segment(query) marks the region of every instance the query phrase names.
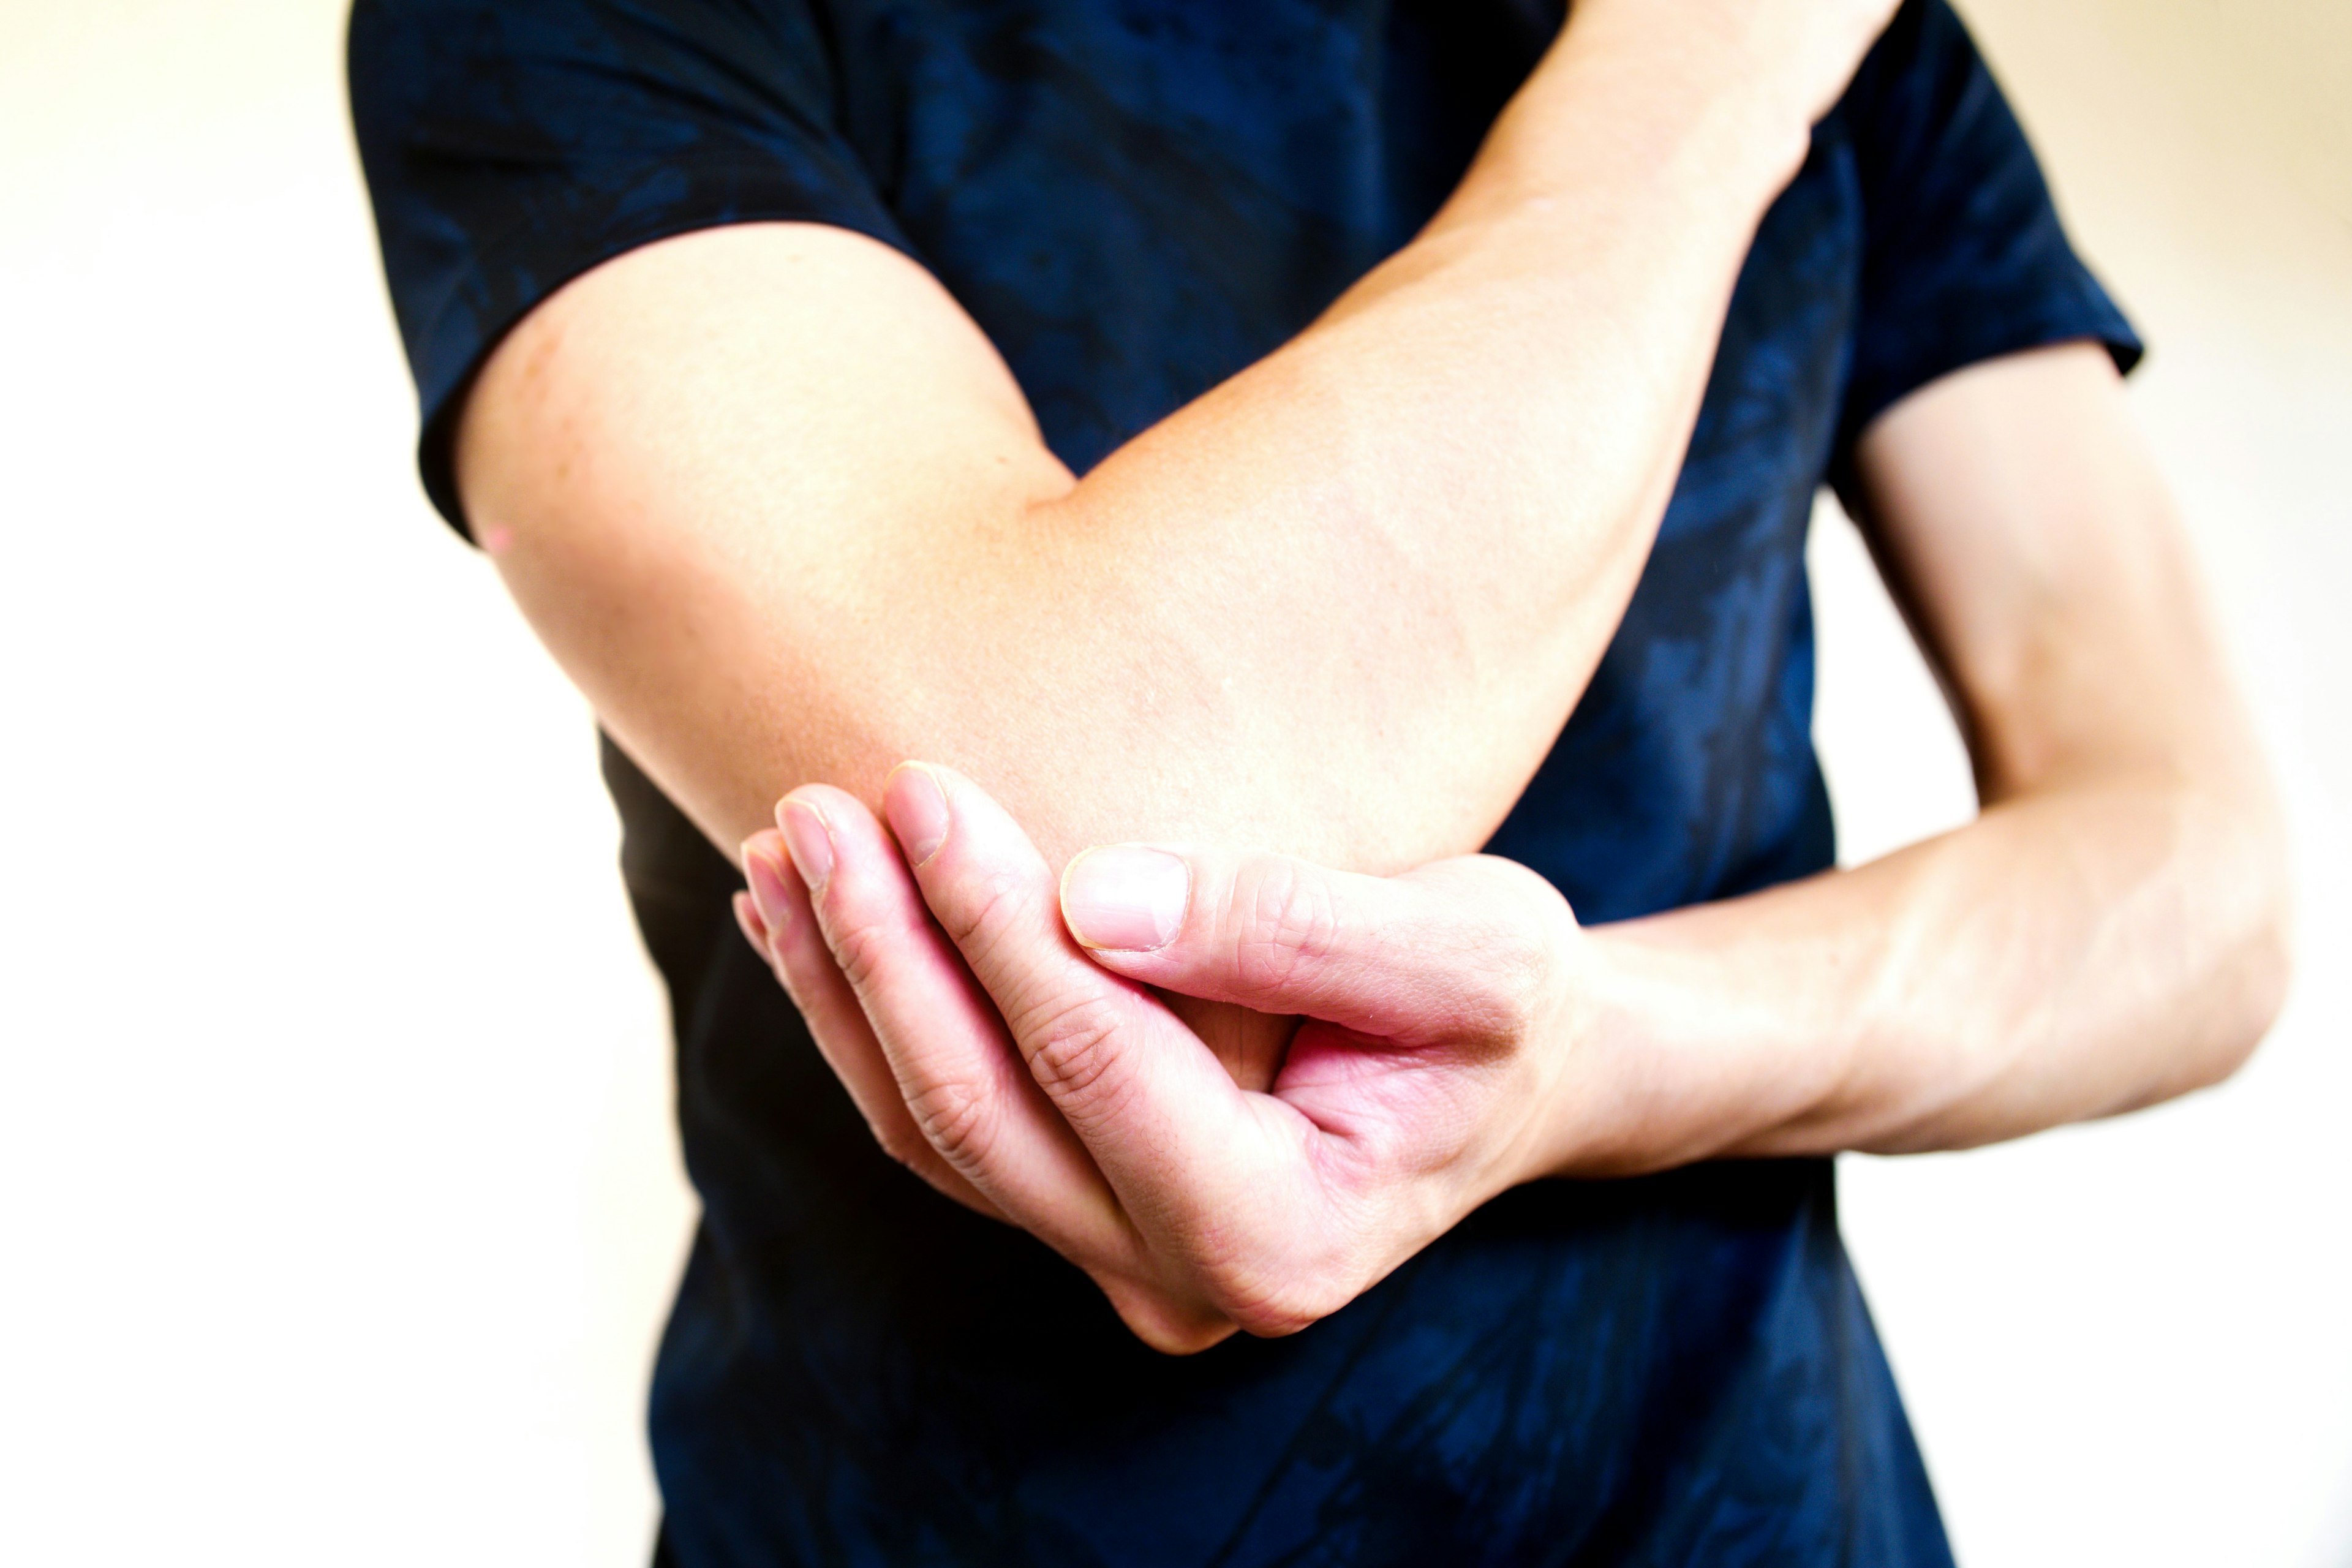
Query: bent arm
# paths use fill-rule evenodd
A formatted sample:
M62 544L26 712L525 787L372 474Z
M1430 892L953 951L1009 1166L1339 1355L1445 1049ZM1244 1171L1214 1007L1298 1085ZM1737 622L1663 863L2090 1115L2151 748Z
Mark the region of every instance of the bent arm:
M468 513L529 617L620 742L719 845L736 845L794 784L828 780L872 800L892 762L924 754L990 779L1053 858L1108 838L1171 835L1264 844L1347 866L1388 870L1476 846L1497 825L1562 724L1622 612L1678 469L1736 271L1759 215L1803 149L1806 100L1727 85L1740 74L1698 46L1642 53L1601 22L1571 28L1507 111L1454 200L1417 241L1362 281L1297 340L1129 443L1080 480L1051 458L1012 377L979 331L926 272L880 244L824 228L773 224L704 233L643 249L583 277L536 310L492 355L462 417L456 467Z
M1973 826L1870 865L1743 899L1587 931L1549 884L1501 858L1463 856L1383 879L1263 852L1160 844L1106 847L1071 863L1060 884L1015 826L968 780L919 764L898 774L888 804L896 847L857 801L815 787L786 802L784 835L754 841L746 931L818 1022L820 1039L889 1146L940 1185L1026 1226L1092 1272L1135 1330L1160 1349L1197 1349L1232 1328L1285 1333L1343 1304L1498 1191L1539 1176L1631 1174L1707 1157L1968 1146L2150 1103L2225 1076L2268 1027L2284 976L2282 876L2270 790L2226 680L2164 492L2129 432L2112 365L2080 345L2017 356L1948 378L1895 408L1864 439L1864 523L1964 714L1987 807ZM1213 1071L1159 1005L1166 993L1307 1018L1264 1095Z
M1865 434L1860 452L1865 534L1955 700L1975 762L1984 810L1974 824L1858 868L1592 933L1613 962L1613 1131L1580 1142L1580 1112L1563 1116L1557 1166L1582 1170L1662 1166L1706 1154L1913 1151L1971 1146L2150 1104L2222 1079L2254 1047L2278 1008L2286 972L2284 874L2277 816L2258 750L2232 690L2168 498L2129 425L2115 369L2096 348L2077 345L2016 356L1949 377L1899 405Z

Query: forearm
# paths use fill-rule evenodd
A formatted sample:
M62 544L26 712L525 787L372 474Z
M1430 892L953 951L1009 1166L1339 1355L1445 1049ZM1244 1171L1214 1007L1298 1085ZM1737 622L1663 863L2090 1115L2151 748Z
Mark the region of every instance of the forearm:
M2131 423L2114 365L2099 348L2074 343L2007 357L1946 378L1903 401L1865 431L1857 447L1860 510L1877 560L1954 699L1986 807L1972 825L1856 869L1598 931L1591 1103L1564 1097L1555 1160L1564 1167L1648 1168L1709 1154L1959 1148L2148 1104L2225 1076L2266 1030L2284 985L2287 894L2277 814L2261 748L2234 692L2172 501Z
M665 262L584 280L539 311L492 362L466 419L457 460L468 507L528 614L618 737L719 843L731 847L792 784L824 778L869 795L890 763L912 753L955 761L1001 791L1052 856L1110 837L1196 837L1266 843L1347 865L1386 869L1475 846L1497 824L1563 721L1621 615L1673 483L1740 255L1803 132L1713 88L1612 74L1612 58L1559 51L1512 110L1448 211L1292 344L1161 424L1076 483L1045 455L1000 370L970 354L971 413L906 412L910 440L875 460L907 471L885 502L778 471L784 415L822 420L765 381L784 349L750 310L716 331L693 297L712 279L664 274ZM646 329L626 343L595 329L600 312Z
M1960 1149L2142 1107L2219 1080L2243 1060L2274 1015L2285 971L2281 858L2268 804L2257 792L2206 787L2167 773L2123 773L1998 804L1972 825L1855 869L1593 932L1609 980L1591 1081L1606 1087L1592 1105L1562 1108L1559 1167L1572 1171L1648 1169L1708 1156Z

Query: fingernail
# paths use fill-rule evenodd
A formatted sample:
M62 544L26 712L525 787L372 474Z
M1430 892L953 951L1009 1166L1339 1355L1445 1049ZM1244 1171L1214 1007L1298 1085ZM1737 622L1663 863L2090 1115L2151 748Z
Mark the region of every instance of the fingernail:
M909 864L919 868L934 856L950 832L950 816L942 788L928 768L908 763L894 771L885 790L885 816Z
M779 815L780 824L793 862L813 895L821 893L834 868L834 853L827 826L821 813L812 805L797 800L787 800Z
M1134 846L1118 846L1088 850L1073 862L1064 878L1061 898L1065 918L1078 941L1088 948L1147 952L1166 945L1181 929L1189 896L1189 867L1181 858L1160 850Z
M783 930L790 919L790 903L780 864L773 857L773 851L755 839L743 846L742 860L751 900L765 932Z

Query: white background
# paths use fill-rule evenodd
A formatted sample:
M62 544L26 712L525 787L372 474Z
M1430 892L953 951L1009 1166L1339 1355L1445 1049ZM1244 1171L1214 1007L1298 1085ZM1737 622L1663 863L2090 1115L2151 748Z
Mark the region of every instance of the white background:
M0 1560L28 1564L640 1564L655 1509L639 1420L650 1350L692 1211L670 1136L662 1000L625 919L587 717L476 560L426 510L408 464L413 415L342 115L340 6L331 0L0 0ZM2288 1016L2251 1068L2219 1091L2141 1117L1963 1156L1844 1163L1849 1230L1966 1564L2352 1565L2352 1067L2346 1051L2352 553L2343 498L2352 421L2352 9L2327 0L1979 0L1969 10L2043 148L2079 237L2157 344L2135 405L2189 511L2295 817L2305 957ZM1824 658L1820 727L1852 859L1965 819L1972 802L1953 733L1844 523L1825 513L1815 539Z

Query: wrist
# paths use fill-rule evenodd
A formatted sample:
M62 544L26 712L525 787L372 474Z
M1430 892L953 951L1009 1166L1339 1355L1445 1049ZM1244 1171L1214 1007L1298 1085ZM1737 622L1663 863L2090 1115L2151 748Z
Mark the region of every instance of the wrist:
M1627 158L1649 179L1686 189L1713 207L1757 220L1801 166L1810 143L1812 115L1800 95L1786 89L1775 71L1759 69L1737 49L1700 47L1680 34L1663 39L1654 17L1612 7L1580 5L1564 36L1507 111L1497 129L1518 144L1512 153L1537 166L1573 166L1583 150L1598 144Z
M1666 993L1653 967L1605 929L1580 932L1562 999L1538 1047L1555 1058L1541 1114L1541 1132L1531 1147L1523 1178L1626 1176L1675 1162L1657 1158L1662 1104L1673 1097L1659 1070L1664 1065L1653 1047L1658 1032L1658 1000Z
M1816 1006L1818 987L1793 983L1789 971L1805 967L1785 952L1760 967L1724 935L1720 905L1584 931L1572 1005L1559 1028L1561 1066L1545 1112L1546 1129L1534 1174L1594 1177L1634 1175L1713 1157L1801 1152L1815 1147L1807 1133L1838 1098L1843 1079L1844 1034Z

